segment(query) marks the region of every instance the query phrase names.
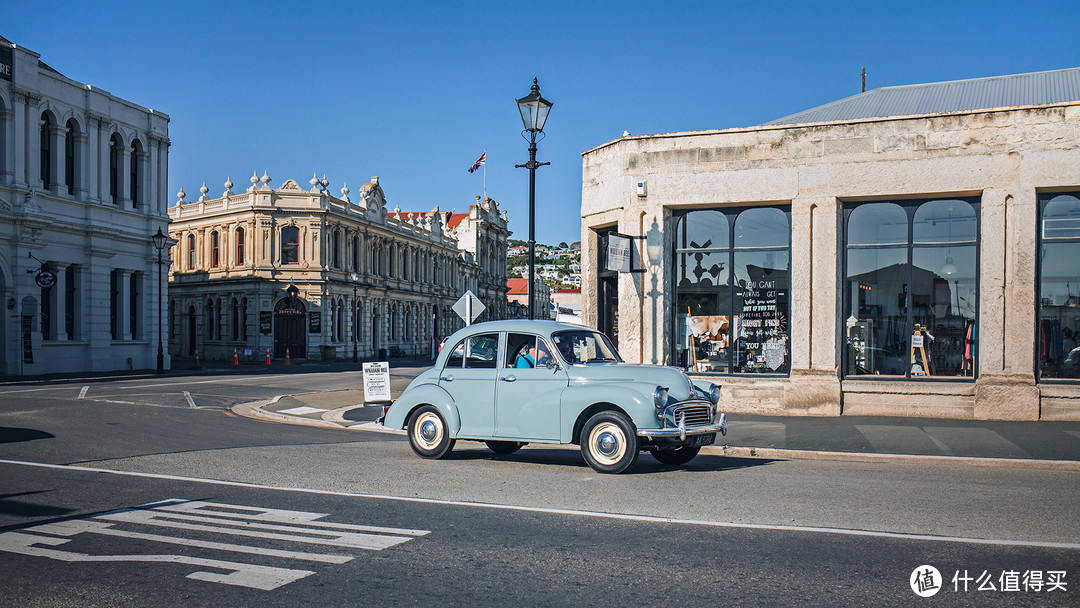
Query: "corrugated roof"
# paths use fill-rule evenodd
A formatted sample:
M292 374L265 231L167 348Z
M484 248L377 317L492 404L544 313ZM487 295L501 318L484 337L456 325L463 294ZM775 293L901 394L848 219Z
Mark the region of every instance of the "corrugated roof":
M774 125L837 121L892 116L940 113L1006 107L1080 101L1080 67L1058 70L943 82L878 88L771 121L763 124Z

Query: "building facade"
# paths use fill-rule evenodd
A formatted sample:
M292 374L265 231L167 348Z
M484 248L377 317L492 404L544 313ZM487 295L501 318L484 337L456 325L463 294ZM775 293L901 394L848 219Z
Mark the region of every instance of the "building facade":
M505 267L492 262L492 256L506 253L507 221L494 200L477 201L466 213L441 212L438 208L425 212L386 211L386 196L376 176L362 187L355 202L344 185L339 196L330 195L327 180L313 177L307 189L290 179L275 190L265 172L261 179L254 174L247 192L235 193L229 180L222 195L211 199L205 184L197 201L188 203L185 192L170 210L170 234L175 240L169 306L170 347L175 358L221 360L262 361L267 357L318 360L337 360L431 356L442 337L464 325L450 307L469 289L486 305L482 320L506 317Z
M625 359L685 366L695 377L721 384L728 411L822 415L858 414L990 419L1080 419L1080 120L1080 69L878 89L756 127L624 137L585 152L582 209L584 318L613 337ZM630 243L632 272L618 272L619 253Z
M5 313L0 328L0 374L15 375L155 368L159 343L161 270L151 236L167 227L168 116L119 98L103 90L69 79L41 61L39 54L0 38L0 299Z
M518 318L525 319L529 317L529 298L528 277L524 278L512 278L504 280L508 291L506 297L511 306L510 318ZM555 310L552 306L551 288L540 277L534 278L536 311L533 319L555 319Z

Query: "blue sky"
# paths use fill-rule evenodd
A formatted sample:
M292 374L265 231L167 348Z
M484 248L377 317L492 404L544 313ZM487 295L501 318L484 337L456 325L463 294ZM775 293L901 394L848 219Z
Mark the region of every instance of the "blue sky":
M634 2L260 2L44 2L8 6L0 35L35 51L61 74L170 115L170 194L183 187L193 201L204 179L212 196L219 195L228 176L242 191L253 171L267 171L276 187L291 177L305 186L313 172L328 178L335 194L346 181L353 192L377 174L392 208L462 210L483 191L483 173L466 173L472 162L487 149L487 193L509 211L513 238L527 239L528 172L513 167L528 160L515 99L528 93L533 77L539 78L542 94L554 103L537 159L552 163L537 174L537 241L544 243L572 242L580 238L581 152L622 135L735 127L757 124L860 92L860 67L868 68L868 88L990 76L1080 66L1080 2Z

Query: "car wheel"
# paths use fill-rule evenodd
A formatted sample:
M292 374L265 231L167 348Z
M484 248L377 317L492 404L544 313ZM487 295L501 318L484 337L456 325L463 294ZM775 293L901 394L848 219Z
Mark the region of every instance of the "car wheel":
M516 452L526 444L521 442L505 441L486 441L485 443L490 450L496 454L501 455L508 455Z
M659 462L668 465L682 465L688 462L699 454L701 447L682 446L676 448L655 450L652 454Z
M442 458L449 453L456 442L449 437L446 423L440 412L434 406L426 405L415 410L410 417L408 428L408 434L410 445L414 452L421 457L435 459Z
M582 430L580 447L585 460L596 471L602 473L619 473L624 471L636 461L639 453L638 441L631 421L622 413L610 411L594 414L585 424Z

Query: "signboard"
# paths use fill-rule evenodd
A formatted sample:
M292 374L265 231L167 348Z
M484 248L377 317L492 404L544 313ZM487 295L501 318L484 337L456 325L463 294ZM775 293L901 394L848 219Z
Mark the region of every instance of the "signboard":
M783 278L749 280L741 288L736 290L736 305L740 311L738 319L736 369L742 372L777 372L788 363L788 340L786 311L788 307L787 279Z
M363 363L363 383L364 387L365 403L380 402L391 401L390 375L388 362L370 362L368 363Z
M57 277L56 273L49 269L44 268L39 271L35 277L35 282L40 288L45 289L53 287L56 283Z
M309 313L309 333L317 334L321 333L321 311L313 311Z
M13 55L12 48L4 45L0 44L0 79L11 81L13 80Z
M273 313L270 311L259 311L259 327L261 335L270 335L272 332L272 325Z
M464 320L467 326L481 314L487 307L468 289L465 294L452 306L452 310L460 317Z
M606 266L607 270L622 272L631 272L631 240L629 237L613 233L608 234L608 242L606 258Z
M912 337L912 342L911 344L912 348L920 348L924 346L924 338L922 334L914 334Z

